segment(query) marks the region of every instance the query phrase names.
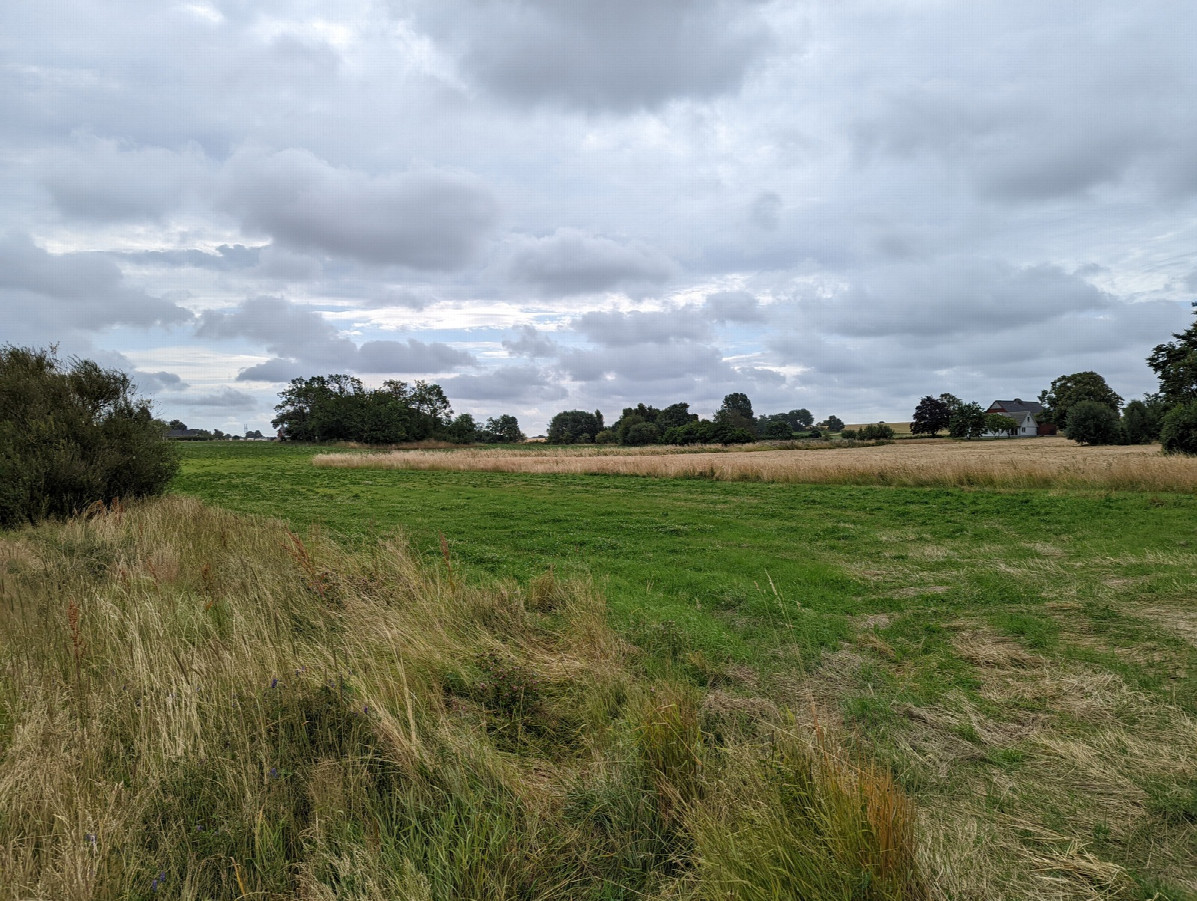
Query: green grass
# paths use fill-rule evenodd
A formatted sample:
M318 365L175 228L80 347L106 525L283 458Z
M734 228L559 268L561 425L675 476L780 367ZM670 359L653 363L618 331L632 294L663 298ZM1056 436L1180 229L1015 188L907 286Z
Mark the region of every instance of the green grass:
M1056 891L1061 897L1145 897L1141 886L1153 886L1164 897L1189 897L1197 888L1197 827L1192 820L1191 786L1197 777L1197 497L1180 493L1043 490L989 490L778 484L632 477L314 468L311 448L270 445L191 445L173 489L236 510L281 517L298 530L317 529L347 547L372 548L380 536L401 535L428 565L444 569L443 534L454 574L486 584L526 583L550 571L558 578L590 580L605 598L611 625L640 649L634 664L643 673L683 680L729 705L759 703L839 722L858 753L883 760L935 821L925 851L944 893L965 897L1000 890L1025 898ZM961 842L978 842L978 857L963 852Z

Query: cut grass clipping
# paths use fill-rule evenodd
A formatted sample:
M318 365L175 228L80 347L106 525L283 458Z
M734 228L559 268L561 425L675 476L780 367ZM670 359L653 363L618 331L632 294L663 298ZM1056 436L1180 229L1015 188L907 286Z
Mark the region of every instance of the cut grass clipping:
M919 861L914 811L883 768L846 759L832 739L775 713L711 731L698 690L680 680L642 675L631 652L608 628L604 602L586 585L545 576L528 586L471 587L452 571L452 559L422 565L392 541L350 551L316 535L301 537L277 522L238 516L177 497L0 535L0 898L546 899L551 898L920 898L929 894Z

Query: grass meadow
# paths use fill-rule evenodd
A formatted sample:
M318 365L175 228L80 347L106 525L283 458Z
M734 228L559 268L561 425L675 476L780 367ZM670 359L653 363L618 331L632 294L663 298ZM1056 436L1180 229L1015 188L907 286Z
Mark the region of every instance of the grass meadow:
M782 447L765 444L749 449L734 448L511 447L462 450L428 449L317 454L315 465L346 468L481 471L568 474L617 474L653 477L814 484L1008 488L1078 488L1147 491L1197 491L1197 457L1161 455L1157 445L1082 447L1062 437L966 442L932 439L876 444L848 442L794 442Z
M1120 479L1039 487L810 481L690 472L671 478L647 455L602 455L644 467L614 471L467 469L476 452L434 452L448 467L314 465L315 449L272 445L188 445L172 498L0 536L0 897L609 898L1197 898L1197 497L1181 484L1136 490ZM921 442L902 442L860 453L932 452ZM1016 444L1050 457L1058 443ZM561 460L546 450L506 458ZM828 459L858 450L817 450L808 455ZM745 459L803 452L751 451Z

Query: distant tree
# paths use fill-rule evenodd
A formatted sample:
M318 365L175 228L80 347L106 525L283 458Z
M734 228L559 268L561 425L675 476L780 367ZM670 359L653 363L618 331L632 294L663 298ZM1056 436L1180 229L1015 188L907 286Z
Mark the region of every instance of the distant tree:
M801 431L810 428L814 422L814 417L808 409L800 408L796 410L792 410L785 414L789 423L794 431Z
M1173 334L1174 341L1157 345L1146 361L1159 378L1160 389L1159 394L1168 408L1178 404L1197 400L1197 319L1187 330ZM1194 311L1197 315L1197 302L1193 302Z
M961 403L953 413L948 426L949 435L954 438L969 440L980 437L986 432L986 414L979 404L970 402L971 403Z
M771 416L763 416L758 419L757 432L761 437L770 440L788 440L793 437L794 429L785 414L775 414Z
M589 443L596 440L596 436L604 429L602 413L597 410L593 413L577 410L559 412L553 417L548 427L547 438L548 443L561 444Z
M752 403L746 394L738 392L725 395L720 409L715 414L714 421L738 427L751 428L754 418Z
M1110 388L1103 377L1092 370L1059 377L1052 382L1050 388L1040 393L1039 400L1045 409L1039 418L1044 422L1051 422L1067 432L1068 426L1068 416L1072 407L1079 402L1088 400L1103 404L1111 409L1116 417L1123 399Z
M212 435L215 440L225 440L228 436L221 430L218 428L212 430Z
M172 419L168 424L168 429L172 430L183 431L187 430L187 425L182 421L178 419Z
M1017 432L1018 424L1014 419L1006 415L999 413L985 413L985 432L997 435L1004 433L1008 435L1013 435Z
M94 503L147 496L163 492L178 468L177 447L164 440L165 424L153 417L149 402L135 396L133 383L125 373L76 358L65 365L58 360L54 347L46 350L0 346L0 526L8 527L75 513Z
M452 418L451 407L440 386L421 381L411 385L401 381L388 380L377 390L367 391L358 379L343 373L293 380L281 394L272 424L279 429L282 439L299 441L357 441L373 444L390 444L446 437Z
M488 418L485 426L482 431L481 436L482 441L486 443L502 443L511 444L524 442L526 436L520 429L517 418L512 415L504 414L497 417Z
M684 426L690 423L697 422L699 418L697 414L689 413L689 403L675 403L661 410L656 418L655 423L659 429L663 432L671 428Z
M634 421L629 424L624 432L620 443L629 446L640 446L660 443L662 436L660 431L654 423L642 421Z
M447 430L448 439L455 444L472 444L479 440L479 430L473 416L468 413L462 413L453 420Z
M263 433L259 430L252 430L247 432L245 436L247 439L255 439L260 440L264 438Z
M1164 416L1160 434L1161 443L1164 452L1170 454L1176 453L1193 455L1197 454L1197 400L1176 405Z
M842 432L845 426L842 420L838 416L832 415L827 417L825 423L826 427L829 432Z
M1151 442L1159 439L1163 419L1168 410L1159 395L1147 395L1144 400L1132 400L1123 408L1122 421L1122 430L1123 440L1128 444L1142 444Z
M1106 404L1092 400L1081 400L1072 405L1067 415L1067 437L1081 444L1094 445L1104 445L1120 443L1119 421L1117 412Z
M873 424L868 424L858 431L857 436L860 440L887 441L892 440L895 434L893 428L884 423L877 423Z
M922 398L915 409L911 425L911 432L916 435L925 434L935 437L938 432L947 429L951 418L952 408L942 395L938 398L929 395Z

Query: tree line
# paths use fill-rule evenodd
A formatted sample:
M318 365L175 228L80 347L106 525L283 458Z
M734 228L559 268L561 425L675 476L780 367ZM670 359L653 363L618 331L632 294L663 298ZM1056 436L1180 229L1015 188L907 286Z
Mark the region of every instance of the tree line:
M484 443L516 443L526 440L515 417L507 414L489 418L481 427L470 413L454 416L450 403L441 386L421 380L411 383L387 379L379 389L367 390L359 379L344 374L295 378L281 394L272 423L283 440L307 442L349 441L383 445L438 440L459 444Z
M783 413L755 415L751 400L742 391L725 395L720 407L709 421L691 412L687 402L675 403L661 409L641 403L623 409L619 418L608 427L601 411L568 410L557 413L550 422L545 440L554 444L610 444L626 446L715 444L733 445L750 443L759 440L789 440L796 437L821 437L823 431L840 431L844 425L838 417L831 416L818 428L810 411L802 408Z
M1089 445L1138 444L1160 441L1165 452L1197 453L1197 320L1187 330L1173 334L1173 341L1158 344L1147 358L1148 366L1156 373L1160 389L1123 405L1123 400L1096 371L1086 371L1060 376L1038 395L1043 409L1034 416L1038 424L1051 426L1076 442ZM1005 415L987 412L978 403L964 402L950 393L923 396L915 409L911 425L912 434L934 437L942 431L955 438L972 439L987 434L1013 433L1018 423Z

